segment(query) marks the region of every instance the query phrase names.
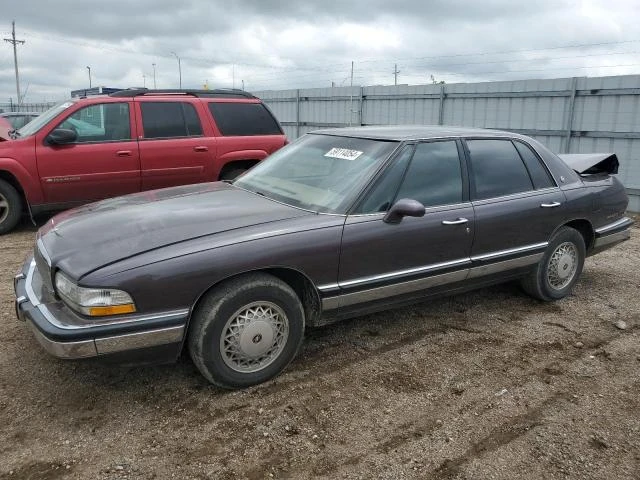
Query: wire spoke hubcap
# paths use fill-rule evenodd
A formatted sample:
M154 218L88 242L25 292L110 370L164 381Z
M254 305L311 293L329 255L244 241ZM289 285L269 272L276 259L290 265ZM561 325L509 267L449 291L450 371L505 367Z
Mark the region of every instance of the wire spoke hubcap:
M550 286L557 290L561 290L571 283L575 275L578 264L578 253L574 244L569 242L564 242L557 247L552 254L549 261L547 271L547 278Z
M281 308L275 304L265 301L252 303L243 307L234 313L224 326L220 340L220 352L223 360L228 367L237 372L248 373L259 371L274 362L282 352L289 336L289 324L287 316Z
M0 195L0 223L2 223L8 217L9 213L9 204L6 198L1 194Z

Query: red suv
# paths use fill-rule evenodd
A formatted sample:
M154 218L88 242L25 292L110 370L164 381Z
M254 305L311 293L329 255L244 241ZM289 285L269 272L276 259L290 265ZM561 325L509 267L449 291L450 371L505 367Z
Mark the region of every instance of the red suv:
M0 139L0 234L11 231L25 211L32 215L45 211L59 210L96 200L140 191L187 184L234 178L288 142L281 127L270 111L257 97L240 90L156 90L136 89L117 92L110 95L73 99L58 104L19 130L11 132L11 140Z

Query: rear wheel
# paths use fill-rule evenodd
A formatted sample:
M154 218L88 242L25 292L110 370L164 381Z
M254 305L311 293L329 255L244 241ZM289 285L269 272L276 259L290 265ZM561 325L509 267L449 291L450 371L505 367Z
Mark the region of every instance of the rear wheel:
M242 276L224 283L207 294L194 313L188 336L189 351L194 363L202 374L212 383L227 388L241 388L261 383L279 374L295 356L302 342L305 322L303 307L295 292L284 282L268 274L258 273Z
M20 195L12 185L5 181L0 179L0 235L8 232L14 228L20 220L22 212L22 200Z
M551 301L563 298L570 294L582 271L586 252L585 242L581 234L573 228L567 227L562 227L552 237L543 257L532 272L522 282L523 289L532 297L545 301Z

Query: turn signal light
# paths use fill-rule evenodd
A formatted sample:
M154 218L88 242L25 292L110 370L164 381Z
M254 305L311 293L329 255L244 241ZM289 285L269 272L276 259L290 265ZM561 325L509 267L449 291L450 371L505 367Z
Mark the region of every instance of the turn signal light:
M121 305L106 306L90 307L88 310L88 314L91 316L99 316L118 315L123 314L134 313L136 309L134 304L125 304Z

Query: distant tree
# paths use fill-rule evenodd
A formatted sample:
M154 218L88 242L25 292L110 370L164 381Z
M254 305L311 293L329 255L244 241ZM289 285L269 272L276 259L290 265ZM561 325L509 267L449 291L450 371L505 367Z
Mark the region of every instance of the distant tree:
M435 75L430 75L430 77L432 84L445 84L445 81L443 80L439 81L433 76Z

